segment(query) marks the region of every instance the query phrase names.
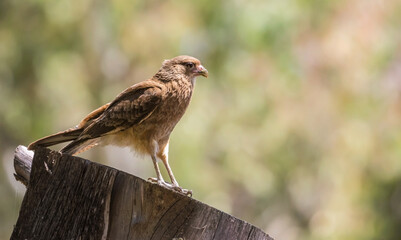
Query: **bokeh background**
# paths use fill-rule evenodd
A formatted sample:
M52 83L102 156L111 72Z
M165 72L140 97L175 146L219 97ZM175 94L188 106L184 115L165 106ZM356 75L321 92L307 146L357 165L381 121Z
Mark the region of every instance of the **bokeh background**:
M180 184L194 191L195 198L258 226L276 239L401 239L401 2L397 0L279 0L268 1L246 0L164 1L160 0L138 1L116 0L105 1L83 0L78 1L60 0L1 0L0 8L0 239L8 239L16 220L25 189L13 179L13 152L18 144L26 145L38 138L73 126L92 110L111 100L126 87L150 77L157 71L163 60L182 54L193 55L201 60L210 73L209 79L199 78L190 107L173 133L170 148L171 165ZM107 147L94 149L81 156L147 178L155 175L150 159L136 159L129 149Z

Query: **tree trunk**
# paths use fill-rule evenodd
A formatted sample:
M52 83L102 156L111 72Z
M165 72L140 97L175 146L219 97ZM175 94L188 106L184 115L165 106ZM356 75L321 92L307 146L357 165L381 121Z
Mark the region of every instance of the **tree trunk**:
M141 240L154 239L182 240L205 239L253 239L262 240L273 239L259 229L245 222L191 198L126 173L82 158L65 155L43 148L37 149L33 158L24 146L19 146L16 151L15 160L16 179L28 186L11 239L137 239Z

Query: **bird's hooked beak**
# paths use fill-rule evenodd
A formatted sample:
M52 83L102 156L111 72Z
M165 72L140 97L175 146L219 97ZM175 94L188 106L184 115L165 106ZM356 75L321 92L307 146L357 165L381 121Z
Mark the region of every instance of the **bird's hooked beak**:
M196 69L195 71L196 75L201 75L207 78L208 76L208 72L206 68L205 68L201 65L199 65Z

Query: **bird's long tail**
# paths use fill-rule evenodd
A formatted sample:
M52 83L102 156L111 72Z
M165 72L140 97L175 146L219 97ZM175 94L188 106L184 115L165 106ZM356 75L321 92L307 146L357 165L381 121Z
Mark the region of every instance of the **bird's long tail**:
M30 144L28 147L29 150L34 150L38 147L46 147L54 145L65 142L72 141L78 138L81 133L82 133L83 129L82 128L78 128L76 129L69 129L65 131L54 134L40 139Z
M30 144L28 147L29 150L34 150L38 147L46 147L65 142L73 141L61 150L62 153L66 153L72 155L77 154L84 151L89 149L94 146L98 143L99 139L84 139L80 137L83 131L99 117L106 110L110 103L109 103L100 107L89 114L79 123L76 128L72 128L65 131L54 134L40 139Z
M91 148L99 144L99 138L95 138L93 139L77 139L70 143L59 151L62 153L63 153L71 155L75 155L90 149Z

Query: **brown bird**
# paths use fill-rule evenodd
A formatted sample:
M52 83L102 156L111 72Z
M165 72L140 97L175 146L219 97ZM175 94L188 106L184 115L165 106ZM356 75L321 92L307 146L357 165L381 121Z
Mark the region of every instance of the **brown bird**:
M151 181L186 194L191 194L191 191L181 188L175 178L168 162L168 151L170 134L185 112L190 102L194 87L196 76L208 77L208 71L203 67L198 59L188 56L179 56L169 60L165 60L159 70L152 78L134 85L128 88L117 96L112 102L106 104L90 113L76 127L40 139L30 144L27 149L33 150L39 146L46 147L69 141L73 141L59 151L63 153L73 155L83 152L97 145L112 145L132 147L136 153L151 155L156 173L156 179L150 177ZM164 181L159 168L157 160L161 160L165 166L171 180L171 184Z

